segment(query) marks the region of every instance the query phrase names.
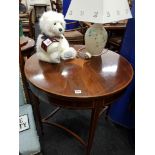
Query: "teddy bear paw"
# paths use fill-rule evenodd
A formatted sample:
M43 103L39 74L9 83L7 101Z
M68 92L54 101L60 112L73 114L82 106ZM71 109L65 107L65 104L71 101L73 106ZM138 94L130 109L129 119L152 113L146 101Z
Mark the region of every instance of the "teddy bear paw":
M75 49L71 48L70 49L66 51L61 54L61 58L64 60L70 59L74 59L75 58L77 53Z

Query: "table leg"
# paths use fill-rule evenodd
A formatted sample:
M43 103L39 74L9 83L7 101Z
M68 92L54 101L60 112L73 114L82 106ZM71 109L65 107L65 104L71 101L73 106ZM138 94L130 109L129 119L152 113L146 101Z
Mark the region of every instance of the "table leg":
M88 142L86 150L86 152L87 150L86 155L90 155L91 151L91 149L95 133L96 128L98 121L99 116L101 109L99 106L95 107L93 110L92 108L91 119L90 125L89 132Z
M33 101L33 105L35 113L36 118L39 125L38 125L40 129L41 135L45 134L43 132L43 128L41 116L40 111L39 105L40 103L38 97L36 97L32 92Z

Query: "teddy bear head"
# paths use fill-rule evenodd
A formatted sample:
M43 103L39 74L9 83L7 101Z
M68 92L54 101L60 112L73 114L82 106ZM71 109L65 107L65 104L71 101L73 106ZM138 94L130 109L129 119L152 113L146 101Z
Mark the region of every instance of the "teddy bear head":
M66 23L65 23L63 14L52 11L46 11L48 12L44 12L40 19L39 23L42 34L43 33L51 37L55 36L59 36L64 33L65 29L65 27Z

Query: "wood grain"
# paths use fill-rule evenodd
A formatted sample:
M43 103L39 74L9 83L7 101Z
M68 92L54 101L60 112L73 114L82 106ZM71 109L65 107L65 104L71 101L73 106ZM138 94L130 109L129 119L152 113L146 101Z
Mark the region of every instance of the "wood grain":
M130 64L126 59L119 55L109 50L108 52L99 57L94 57L89 60L84 60L79 58L72 60L67 61L63 61L59 64L52 64L44 62L38 60L37 56L35 54L31 57L27 61L25 65L25 74L28 80L35 86L40 89L53 95L64 97L79 98L94 98L101 97L113 94L118 92L125 88L131 81L133 76L133 72L132 68ZM81 90L81 94L76 94L74 90Z

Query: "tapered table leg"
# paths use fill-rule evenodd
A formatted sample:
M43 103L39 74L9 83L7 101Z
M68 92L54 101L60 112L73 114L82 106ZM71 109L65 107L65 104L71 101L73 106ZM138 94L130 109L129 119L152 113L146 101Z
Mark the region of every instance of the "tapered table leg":
M39 126L41 134L42 136L44 134L43 129L42 121L41 117L40 110L39 106L40 102L38 98L39 97L36 97L32 92L33 101L33 105L35 113L35 115L38 123L39 123L38 127Z
M88 142L86 150L86 152L87 150L86 155L90 155L91 151L91 149L95 133L96 128L98 121L99 116L101 109L101 108L102 107L99 106L95 107L93 110L92 108L91 119L90 125L89 132Z

